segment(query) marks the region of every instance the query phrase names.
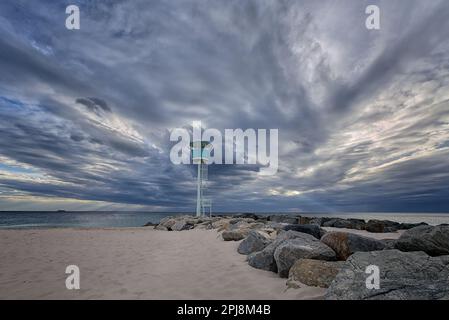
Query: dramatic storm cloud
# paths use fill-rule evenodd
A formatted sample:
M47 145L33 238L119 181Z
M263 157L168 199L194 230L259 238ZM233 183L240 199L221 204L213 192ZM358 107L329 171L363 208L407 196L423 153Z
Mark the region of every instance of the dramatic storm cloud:
M261 176L256 165L212 165L209 170L210 190L215 211L449 211L449 4L446 0L424 1L395 0L389 1L214 0L150 1L139 0L65 1L2 0L0 6L0 210L37 210L41 209L193 211L195 196L195 166L170 163L170 129L182 127L189 128L196 119L208 128L279 129L279 172L273 176ZM81 30L69 30L65 28L66 6L78 4L81 14ZM370 3L380 7L380 30L367 30L365 9Z

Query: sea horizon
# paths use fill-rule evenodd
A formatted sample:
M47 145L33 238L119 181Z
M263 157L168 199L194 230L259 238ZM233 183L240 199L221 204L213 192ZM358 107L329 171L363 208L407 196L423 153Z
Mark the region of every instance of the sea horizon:
M68 228L123 228L142 227L148 223L156 224L162 219L169 216L190 215L194 215L194 212L179 211L173 212L141 211L106 211L102 210L92 211L57 210L55 211L0 211L0 229L15 229ZM449 213L390 212L280 212L245 212L216 212L212 215L234 215L248 213L252 213L263 216L272 215L296 215L320 217L328 216L333 217L356 218L363 219L367 221L372 219L383 220L389 220L404 223L417 223L424 222L430 225L449 224Z

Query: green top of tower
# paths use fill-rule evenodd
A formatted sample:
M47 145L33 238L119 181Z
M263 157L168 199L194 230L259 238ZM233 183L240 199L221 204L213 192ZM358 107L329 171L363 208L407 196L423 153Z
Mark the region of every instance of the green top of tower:
M203 149L207 147L212 144L208 141L194 141L196 142L191 142L190 145L191 148L199 148L199 145L201 145L201 149Z

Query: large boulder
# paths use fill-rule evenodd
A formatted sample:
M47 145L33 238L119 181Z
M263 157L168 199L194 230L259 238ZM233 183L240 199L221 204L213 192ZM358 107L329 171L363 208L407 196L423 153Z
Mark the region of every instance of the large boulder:
M322 226L325 227L334 227L334 224L344 219L338 218L331 218L329 219L328 219L324 221L323 220Z
M277 231L279 231L283 230L285 226L289 225L290 224L275 222L267 222L267 225L266 223L265 227L273 229Z
M371 252L358 252L349 257L325 294L325 299L352 300L376 299L387 300L424 300L449 299L449 256L431 257L423 252L402 252L398 250L384 250ZM366 284L369 273L365 273L366 268L371 265L378 266L380 273L379 289L368 289Z
M169 231L169 230L168 228L164 226L159 224L160 225L155 226L154 229L156 230L165 231Z
M277 235L276 239L266 246L263 250L249 254L247 260L249 265L255 268L270 271L277 272L277 267L276 262L274 258L274 253L277 247L283 242L289 239L293 239L297 237L301 237L302 233L290 230L291 231L282 231Z
M206 221L204 222L200 222L202 223L195 224L194 228L196 229L200 229L207 230L213 229L212 225L212 221Z
M321 229L318 225L312 224L288 224L283 227L283 230L287 231L290 230L309 234L313 236L318 239L320 239L322 234L322 230Z
M352 222L348 220L344 219L337 219L333 222L332 227L339 228L344 228L351 229L353 226Z
M241 213L243 214L238 214L234 216L237 218L250 218L254 220L262 219L264 218L253 213Z
M224 218L222 218L218 220L212 222L212 224L211 224L213 229L219 229L219 231L228 229L230 224L229 221L231 219Z
M314 224L319 226L323 226L321 225L323 224L325 220L322 218L313 218L309 220L308 223L310 224Z
M161 220L159 224L156 228L156 229L160 230L164 230L164 229L168 230L172 230L171 227L178 221L171 217L167 217L162 219Z
M189 230L193 228L194 228L194 224L191 223L191 221L185 220L178 220L171 228L172 231L178 231Z
M400 223L387 220L380 220L372 219L367 222L365 228L367 231L375 233L383 233L394 232L400 229L401 224Z
M298 259L289 270L289 277L286 285L291 288L299 288L303 284L310 286L326 288L330 286L331 283L345 262L339 261L330 261L306 259Z
M290 215L270 215L268 218L269 221L280 223L295 224L297 224L299 220L298 217Z
M365 230L366 226L366 224L365 220L361 219L360 219L351 218L346 220L351 223L350 225L350 229L363 230Z
M428 225L427 223L423 222L419 223L401 223L400 225L400 229L402 230L406 230L414 228L419 226Z
M331 248L324 244L314 237L308 234L300 233L301 234L293 239L284 240L275 250L274 255L278 273L282 277L287 277L291 266L299 259L308 259L327 260L329 261L336 260L336 254Z
M346 260L349 256L355 252L362 251L370 251L383 250L386 244L381 241L366 237L350 233L342 232L328 232L321 238L321 242L322 242L334 250L339 260Z
M254 230L251 230L246 238L240 243L237 251L241 254L243 254L247 255L251 253L263 250L271 241L262 233Z
M238 241L243 239L248 235L249 231L248 229L238 229L234 230L226 230L222 232L222 237L224 241Z
M241 223L245 224L245 223L247 224L255 222L255 220L251 218L231 218L233 219L229 219L229 220L230 225L234 225L243 224Z
M421 226L405 231L395 243L395 248L396 248L402 251L423 251L432 256L449 255L449 225L440 225L438 226Z
M338 218L333 218L327 219L321 218L322 224L323 227L327 227L344 228L351 229L364 230L366 226L366 224L365 220L361 219L356 219L352 218L348 219Z
M385 246L384 249L385 250L395 249L396 241L398 240L394 239L384 239L380 240L384 245Z

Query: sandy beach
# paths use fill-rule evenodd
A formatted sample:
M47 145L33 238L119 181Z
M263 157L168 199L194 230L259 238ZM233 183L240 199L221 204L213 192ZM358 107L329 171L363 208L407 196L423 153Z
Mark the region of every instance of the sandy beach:
M215 230L194 230L179 232L168 232L153 230L149 228L125 228L123 229L68 229L0 230L0 249L2 256L0 263L0 299L320 299L324 293L324 289L309 287L286 290L285 280L273 273L252 268L245 261L246 256L238 254L236 250L239 242L224 242ZM81 290L67 290L65 286L65 267L73 264L80 268ZM396 233L385 236L376 233L375 237L388 238L400 235Z
M252 268L245 261L246 257L236 252L237 242L224 242L216 231L194 230L183 232L166 232L142 228L129 228L125 229L57 229L35 230L0 230L0 249L2 256L0 263L0 299L288 299L317 298L323 294L323 289L313 288L286 291L285 280L273 273ZM76 265L80 268L81 290L67 290L65 286L65 267L72 264Z

